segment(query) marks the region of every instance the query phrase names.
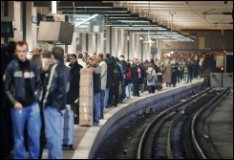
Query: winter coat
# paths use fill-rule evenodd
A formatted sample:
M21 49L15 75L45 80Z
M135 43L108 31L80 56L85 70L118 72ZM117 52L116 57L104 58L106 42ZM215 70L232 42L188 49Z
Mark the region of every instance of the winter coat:
M166 64L165 67L164 77L164 81L167 83L171 83L172 67L171 64Z
M152 81L150 83L147 79L147 85L150 86L156 86L157 75L155 69L151 67L149 67L146 72L148 74L146 75L151 74L152 74L153 78L154 77Z
M79 64L78 63L74 63L73 67L72 65L70 71L70 76L69 80L70 84L69 90L67 96L67 104L74 104L75 100L79 97L79 89L80 75L80 71L83 67Z
M99 65L101 68L101 76L100 74L101 78L101 90L105 90L106 89L107 77L107 71L108 73L107 69L108 71L107 65L105 61L103 61L99 63Z

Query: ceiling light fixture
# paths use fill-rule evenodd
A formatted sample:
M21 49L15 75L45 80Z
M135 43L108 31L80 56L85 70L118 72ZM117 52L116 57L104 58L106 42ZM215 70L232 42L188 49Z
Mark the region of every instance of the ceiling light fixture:
M98 16L98 14L95 14L85 20L79 23L77 23L76 22L75 27L77 27L86 22Z
M51 1L52 7L52 14L57 14L57 1Z

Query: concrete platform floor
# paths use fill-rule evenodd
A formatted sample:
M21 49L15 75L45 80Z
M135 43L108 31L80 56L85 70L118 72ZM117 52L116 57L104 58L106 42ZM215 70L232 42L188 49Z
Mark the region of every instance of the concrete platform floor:
M210 138L211 138L216 150L221 158L224 159L233 159L233 93L230 93L228 97L225 98L225 99L215 111L212 117L210 124Z

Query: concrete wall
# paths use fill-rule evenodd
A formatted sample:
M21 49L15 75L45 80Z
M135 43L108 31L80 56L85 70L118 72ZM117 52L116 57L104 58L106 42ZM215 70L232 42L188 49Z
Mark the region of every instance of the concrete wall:
M184 31L190 33L190 34L195 36L198 38L193 42L162 42L161 45L162 52L169 52L173 50L176 51L211 51L222 51L224 50L229 51L233 51L233 31L223 31L223 32L219 30L220 31Z

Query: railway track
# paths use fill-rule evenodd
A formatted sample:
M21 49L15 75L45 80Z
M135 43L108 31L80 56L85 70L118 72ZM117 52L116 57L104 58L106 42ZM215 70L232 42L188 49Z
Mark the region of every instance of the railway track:
M202 153L204 154L198 144L196 138L194 131L196 122L194 119L198 113L202 113L203 109L208 107L218 99L226 92L224 91L221 93L214 88L203 91L199 94L193 96L188 100L184 102L171 107L161 113L149 124L141 138L138 148L137 155L138 160L139 159L192 159L203 158Z

